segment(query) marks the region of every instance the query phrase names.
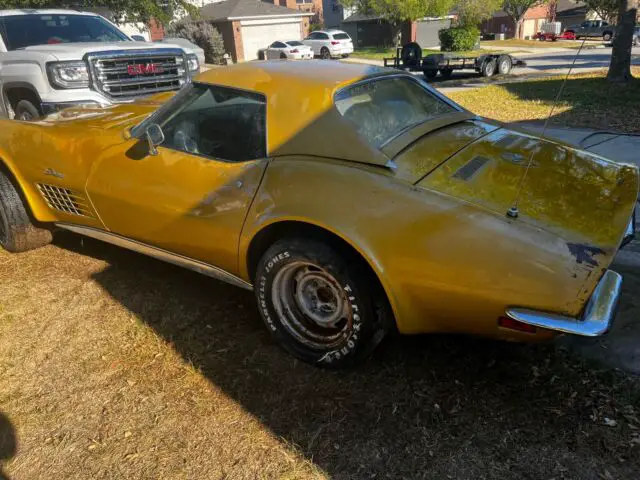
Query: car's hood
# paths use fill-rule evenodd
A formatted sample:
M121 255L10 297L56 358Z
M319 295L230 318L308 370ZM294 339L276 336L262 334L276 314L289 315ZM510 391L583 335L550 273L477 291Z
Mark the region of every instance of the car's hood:
M47 53L54 56L59 60L76 60L81 58L85 55L91 53L108 51L151 50L156 50L166 48L177 48L189 53L195 53L190 49L172 44L162 44L160 45L148 42L142 42L125 41L121 42L98 42L76 43L63 43L47 45L39 45L27 47L23 50Z
M107 130L115 128L124 129L138 123L152 113L175 94L175 92L165 92L156 95L140 99L130 103L100 107L87 107L69 108L57 113L48 116L38 123L63 129L71 128Z

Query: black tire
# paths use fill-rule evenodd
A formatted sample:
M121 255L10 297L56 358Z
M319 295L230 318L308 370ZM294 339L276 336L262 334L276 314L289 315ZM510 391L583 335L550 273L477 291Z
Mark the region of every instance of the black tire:
M281 52L280 57L280 59L282 59L286 60L287 58L286 54L283 52Z
M512 68L512 58L508 55L500 55L497 62L497 73L501 75L508 75Z
M345 257L329 246L314 240L292 238L280 240L270 247L260 260L255 278L255 291L260 313L268 329L282 347L296 357L306 362L328 368L342 368L352 365L367 356L383 338L388 329L388 308L380 308L380 298L384 297L366 269L357 261Z
M17 102L15 110L15 119L23 121L34 121L40 119L42 115L39 110L31 101L27 100L21 100Z
M52 234L49 230L37 227L33 225L19 194L9 178L0 171L0 245L6 250L13 253L23 252L46 245L52 241Z
M443 79L450 79L453 73L453 69L441 69L440 71L440 75L441 75Z
M320 54L321 58L327 60L331 59L331 55L329 49L326 47L322 47Z
M342 58L348 58L350 55L351 54L342 54Z
M497 63L495 59L493 58L487 58L483 63L481 69L482 76L486 77L490 77L494 75L496 71Z
M414 42L405 44L402 48L401 53L401 58L404 66L414 67L420 65L422 61L422 50L418 43Z
M603 41L607 42L611 40L612 38L612 33L610 32L604 32L603 35Z
M436 78L438 71L439 70L424 70L423 73L426 79L427 79L431 80Z

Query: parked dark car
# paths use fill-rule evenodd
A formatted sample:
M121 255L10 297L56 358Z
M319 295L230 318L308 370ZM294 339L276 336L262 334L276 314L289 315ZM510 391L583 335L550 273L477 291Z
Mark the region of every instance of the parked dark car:
M589 21L585 21L580 24L572 25L566 28L564 32L573 32L578 40L583 37L593 38L600 37L605 41L611 41L615 31L615 26L611 25L607 22L602 20L591 20Z

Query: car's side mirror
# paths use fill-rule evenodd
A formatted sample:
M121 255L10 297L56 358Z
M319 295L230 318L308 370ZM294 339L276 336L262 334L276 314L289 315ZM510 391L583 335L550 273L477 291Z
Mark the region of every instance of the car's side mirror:
M154 156L158 154L157 147L163 143L165 139L165 137L161 127L157 124L152 124L147 127L146 132L145 132L148 144L148 150L149 154Z

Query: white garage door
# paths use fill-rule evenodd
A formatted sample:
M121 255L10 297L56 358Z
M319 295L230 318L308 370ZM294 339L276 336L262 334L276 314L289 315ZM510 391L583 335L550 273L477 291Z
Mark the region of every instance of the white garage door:
M276 40L286 41L291 40L301 40L301 34L300 19L296 18L292 21L275 23L247 24L249 25L242 24L242 36L244 55L244 61L254 60L258 58L258 51L267 47Z

